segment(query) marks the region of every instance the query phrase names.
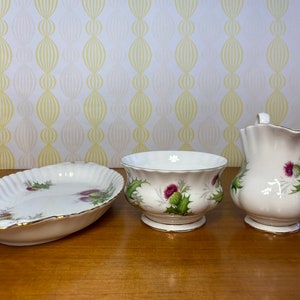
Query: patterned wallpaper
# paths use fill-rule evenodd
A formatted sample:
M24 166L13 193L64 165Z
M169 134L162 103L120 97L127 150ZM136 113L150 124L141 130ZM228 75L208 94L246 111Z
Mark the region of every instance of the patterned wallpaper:
M257 113L263 111L270 113L272 122L299 129L300 95L300 1L292 0L71 0L0 0L0 168L28 168L66 161L92 161L112 167L118 167L122 156L130 153L151 150L179 149L211 152L227 157L231 166L240 166L243 157L238 129L253 124Z

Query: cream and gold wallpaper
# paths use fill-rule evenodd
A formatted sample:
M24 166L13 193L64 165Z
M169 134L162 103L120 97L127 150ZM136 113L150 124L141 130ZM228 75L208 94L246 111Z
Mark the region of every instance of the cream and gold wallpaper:
M118 167L122 156L130 153L151 150L181 149L210 152L228 157L230 166L240 166L243 157L238 129L254 123L257 112L266 111L271 115L271 122L300 129L300 1L292 0L81 0L0 0L0 168L29 168L67 161L92 161L111 167Z

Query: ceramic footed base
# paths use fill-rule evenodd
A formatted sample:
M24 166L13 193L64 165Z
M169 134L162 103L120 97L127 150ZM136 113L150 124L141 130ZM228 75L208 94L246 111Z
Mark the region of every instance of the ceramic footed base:
M289 233L297 232L300 228L300 224L299 222L288 226L274 226L262 224L257 222L250 217L248 216L246 216L244 220L246 223L252 227L262 231L278 234Z
M172 232L186 232L191 231L202 226L206 223L206 219L204 215L200 220L199 220L195 222L187 224L178 225L172 224L167 224L156 222L150 219L146 216L142 214L141 219L146 225L147 225L154 229L159 230L157 231Z

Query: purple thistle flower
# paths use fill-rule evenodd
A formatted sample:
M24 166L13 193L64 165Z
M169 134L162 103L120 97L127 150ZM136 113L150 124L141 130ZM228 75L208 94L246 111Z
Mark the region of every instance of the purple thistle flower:
M286 176L291 177L293 176L293 171L294 163L290 161L288 162L284 165L284 171Z
M170 195L171 197L173 193L178 192L178 188L177 185L173 184L169 184L171 185L168 185L166 189L164 191L164 197L167 199L169 199Z
M11 213L8 211L0 211L0 220L7 220L12 219L12 215L13 217L12 213Z
M3 213L2 214L1 212L0 217L10 217L11 215L11 213L5 212Z
M98 193L101 191L98 189L89 189L91 190L86 190L79 193L79 195L87 196L93 193Z
M219 174L218 174L214 176L211 182L211 185L214 186L219 178Z
M29 191L37 191L37 189L35 189L31 186L29 186L25 188Z
M87 197L80 197L79 200L83 202L90 202L90 199Z

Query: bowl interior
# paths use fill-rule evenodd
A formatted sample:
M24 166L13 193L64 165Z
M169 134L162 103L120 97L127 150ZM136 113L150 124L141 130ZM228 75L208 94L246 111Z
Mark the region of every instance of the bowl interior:
M165 171L195 171L207 169L218 168L225 166L227 162L226 158L214 154L201 152L187 151L150 151L148 152L143 152L131 154L126 156L122 158L121 163L126 166L138 169L143 169Z

